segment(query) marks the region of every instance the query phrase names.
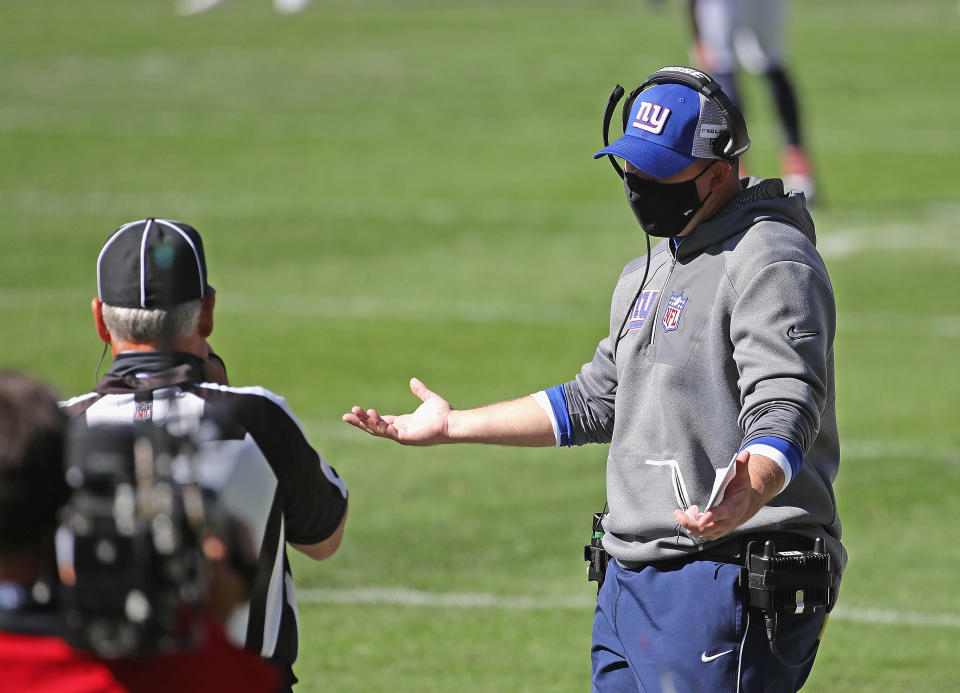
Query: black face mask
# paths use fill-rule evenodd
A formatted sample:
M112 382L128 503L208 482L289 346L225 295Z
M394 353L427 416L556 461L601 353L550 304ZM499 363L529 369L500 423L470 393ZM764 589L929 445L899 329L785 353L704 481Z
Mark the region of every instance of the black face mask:
M711 168L712 163L690 180L672 184L659 183L641 178L633 173L625 172L624 183L628 203L641 226L647 234L657 237L671 237L680 233L692 217L702 206L713 192L700 201L695 181L705 172Z

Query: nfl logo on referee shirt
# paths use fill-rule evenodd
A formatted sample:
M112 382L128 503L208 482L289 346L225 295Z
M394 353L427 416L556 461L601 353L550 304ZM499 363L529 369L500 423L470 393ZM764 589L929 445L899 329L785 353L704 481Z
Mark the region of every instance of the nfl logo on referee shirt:
M680 319L683 311L688 299L683 296L683 291L671 294L662 322L665 332L669 332L678 329Z
M134 420L138 422L148 421L152 420L152 400L145 401L139 401L134 404L136 404L134 416Z

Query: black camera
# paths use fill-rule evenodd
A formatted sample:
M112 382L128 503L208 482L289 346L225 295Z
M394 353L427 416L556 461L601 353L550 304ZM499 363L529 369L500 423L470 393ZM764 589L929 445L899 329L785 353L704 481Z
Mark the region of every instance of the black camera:
M194 448L191 438L175 436L159 425L144 423L87 427L80 424L71 429L68 440L66 476L73 496L62 511L56 541L58 568L63 588L61 597L68 641L103 657L128 657L185 650L194 647L201 638L207 575L201 544L205 521L202 491L191 477Z

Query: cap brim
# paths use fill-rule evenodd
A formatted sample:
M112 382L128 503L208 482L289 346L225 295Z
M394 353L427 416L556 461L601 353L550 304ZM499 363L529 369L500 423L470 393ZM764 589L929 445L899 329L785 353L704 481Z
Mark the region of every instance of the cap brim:
M670 149L660 146L649 141L625 135L594 155L594 159L607 155L617 156L627 161L643 173L658 179L668 178L687 168L698 159L693 156L680 154Z

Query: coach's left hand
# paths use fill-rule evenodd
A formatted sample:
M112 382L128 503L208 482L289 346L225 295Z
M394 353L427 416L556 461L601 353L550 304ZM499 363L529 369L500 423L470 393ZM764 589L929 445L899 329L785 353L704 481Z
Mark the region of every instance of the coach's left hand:
M775 462L762 455L752 455L747 451L741 451L736 458L736 472L726 489L722 500L719 504L703 513L698 513L695 505L689 513L681 509L674 510L674 516L679 526L692 536L712 540L721 538L749 520L754 515L782 489L784 478L783 471Z

